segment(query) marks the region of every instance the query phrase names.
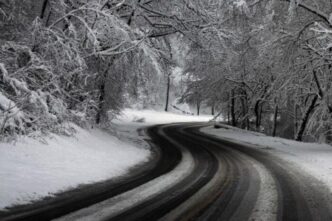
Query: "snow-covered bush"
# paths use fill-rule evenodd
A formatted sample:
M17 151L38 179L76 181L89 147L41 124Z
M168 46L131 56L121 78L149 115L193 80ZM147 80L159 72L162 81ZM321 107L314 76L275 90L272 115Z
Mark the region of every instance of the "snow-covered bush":
M33 131L61 131L65 122L72 121L81 125L93 122L99 124L106 123L122 110L125 104L142 103L142 107L150 107L151 102L155 106L164 102L166 96L164 88L169 87L174 59L173 55L174 51L167 41L169 35L182 33L195 38L191 34L199 29L201 20L193 8L199 9L200 4L196 2L183 1L133 1L113 0L109 1L91 0L77 0L73 1L61 0L0 0L0 54L1 72L0 91L1 95L0 112L1 135L27 134ZM201 11L210 10L210 5Z
M54 72L53 67L43 58L39 55L31 51L29 47L11 42L8 42L1 47L0 54L2 63L0 63L1 89L2 98L1 103L2 127L1 134L27 133L38 130L45 129L51 130L66 119L67 115L67 105L63 99L63 94L60 90L57 77Z
M109 117L113 117L119 113L125 101L123 95L126 88L131 86L129 79L142 70L141 66L142 56L133 56L137 51L152 61L152 65L157 72L159 67L155 54L148 50L153 46L145 43L146 33L135 27L130 27L127 22L123 21L116 13L122 5L122 1L118 2L84 1L57 1L49 0L44 8L39 2L13 0L1 6L0 26L7 35L0 35L0 136L12 136L16 134L28 134L34 131L49 131L62 132L64 123L71 121L81 125L94 122L100 123L107 122ZM128 63L132 64L129 69Z
M87 115L95 115L95 111L91 111L91 107L96 105L91 100L91 93L87 88L90 76L80 48L79 41L71 36L71 29L66 34L62 31L53 30L43 25L40 19L37 18L31 26L29 31L26 36L19 41L3 41L0 50L0 87L0 93L1 97L0 104L0 122L1 128L0 135L26 134L36 130L47 131L54 131L59 132L63 129L62 122L73 121L80 123L87 121Z

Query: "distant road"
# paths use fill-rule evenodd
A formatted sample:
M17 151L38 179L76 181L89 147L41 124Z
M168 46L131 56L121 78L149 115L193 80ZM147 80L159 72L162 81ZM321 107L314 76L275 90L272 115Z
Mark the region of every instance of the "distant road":
M73 212L69 215L61 218L59 220L151 220L249 220L302 220L332 220L332 207L327 188L317 180L304 173L297 167L263 151L201 133L198 129L208 125L201 123L185 123L181 124L163 125L148 128L147 132L156 151L156 158L141 169L134 172L131 177L100 187L96 187L96 192L88 194L84 189L77 195L79 200L59 201L52 209L52 204L45 204L29 212L25 210L26 216L18 210L5 220L49 220ZM82 210L74 212L89 205L93 206ZM104 203L96 203L105 199Z

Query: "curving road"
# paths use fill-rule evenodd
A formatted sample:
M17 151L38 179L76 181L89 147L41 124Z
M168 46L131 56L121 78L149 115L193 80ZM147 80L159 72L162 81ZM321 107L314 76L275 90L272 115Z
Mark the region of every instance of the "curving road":
M21 208L6 214L0 214L1 220L48 220L60 217L59 220L184 220L288 220L332 220L332 207L329 190L320 182L302 171L294 165L280 159L267 152L202 133L199 129L208 125L201 123L188 123L186 124L160 125L148 128L146 132L151 139L150 143L155 151L155 158L149 163L132 172L130 177L97 186L90 186L77 192L67 194L67 198L63 196L53 202L45 202L31 208Z
M163 145L171 140L174 146L186 148L192 154L195 164L190 174L168 190L156 195L143 203L133 207L122 213L106 220L155 220L159 219L168 220L302 220L332 220L330 200L327 195L328 191L326 187L315 179L309 176L295 166L275 157L268 153L239 144L224 140L199 132L199 128L207 125L192 124L182 125L177 125L156 127L149 130L149 134L153 138L154 142L163 148L169 148ZM270 177L271 181L267 182L266 176ZM274 196L271 192L275 192Z

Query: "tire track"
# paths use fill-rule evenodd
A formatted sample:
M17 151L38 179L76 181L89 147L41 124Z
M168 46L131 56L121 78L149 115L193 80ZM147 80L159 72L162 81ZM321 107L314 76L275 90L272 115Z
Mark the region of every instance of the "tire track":
M113 197L134 188L171 171L180 163L182 155L180 151L172 145L166 142L165 144L165 148L161 149L158 145L153 145L153 149L155 157L149 162L134 170L127 176L117 179L89 185L59 194L53 198L40 201L30 205L21 206L14 208L7 212L0 212L0 221L34 221L38 220L45 221L51 220L92 205ZM159 137L154 137L153 133L151 133L151 138L157 142L158 142ZM146 128L147 133L158 128Z
M205 149L200 147L194 142L184 137L176 130L177 126L170 126L166 127L162 127L163 132L167 135L167 139L172 139L174 144L183 145L184 143L192 147L186 149L191 152L195 161L193 171L183 180L178 183L166 192L162 192L151 199L148 200L138 206L134 207L122 214L106 220L116 221L121 220L156 220L164 215L182 203L200 189L214 177L218 167L218 162L214 155ZM162 132L157 134L165 138ZM162 142L158 145L164 145Z
M278 198L278 203L277 220L298 220L302 221L317 220L332 220L331 211L331 200L326 196L331 194L326 187L320 182L295 166L266 152L250 147L247 145L225 139L221 139L211 135L204 134L196 132L202 136L219 143L221 147L237 151L256 160L264 166L274 180L277 186Z
M305 173L295 166L267 152L253 148L247 145L205 134L198 130L208 125L200 123L189 123L185 124L161 125L146 129L152 141L151 145L156 147L158 157L145 170L128 179L119 181L114 185L99 187L96 194L82 192L78 192L75 198L50 206L46 204L41 208L16 214L15 213L3 220L48 220L93 204L95 205L62 218L59 220L104 220L119 221L142 220L146 221L153 220L205 220L209 221L222 220L299 220L303 221L320 220L332 220L331 210L332 206L331 199L325 195L330 193L322 183ZM177 170L181 165L185 165L182 172ZM101 203L94 204L102 200L106 200ZM184 161L190 164L186 166Z

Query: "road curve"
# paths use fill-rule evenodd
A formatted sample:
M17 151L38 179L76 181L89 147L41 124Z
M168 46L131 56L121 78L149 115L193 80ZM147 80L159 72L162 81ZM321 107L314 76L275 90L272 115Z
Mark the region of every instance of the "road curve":
M317 180L305 173L295 166L266 152L201 133L199 129L203 124L180 124L182 125L161 126L154 130L149 131L150 136L167 140L171 139L179 145L188 149L195 159L195 165L193 171L185 178L176 184L169 190L160 193L142 203L127 210L118 215L103 220L214 220L254 220L253 215L259 208L258 200L262 194L262 181L257 166L261 166L272 178L276 193L275 199L275 205L271 205L270 214L267 214L268 220L332 220L331 211L331 202L327 196L328 192L327 188ZM265 219L256 214L256 221ZM156 143L163 148L164 143ZM262 216L266 215L263 210Z
M115 179L109 180L95 184L87 185L68 191L61 193L54 197L39 201L35 203L12 208L8 211L0 212L0 221L45 221L52 220L70 213L92 205L125 192L173 170L175 166L179 164L182 156L180 151L169 144L165 144L166 148L160 148L152 144L153 158L147 163L142 164L137 168L132 169L128 175ZM158 140L158 136L152 139Z
M267 152L200 132L200 128L210 125L202 123L188 123L184 124L161 125L150 127L145 131L151 139L151 144L154 148L156 157L148 164L133 172L131 176L120 180L109 182L100 186L90 186L75 193L68 194L66 198L57 198L56 202L38 204L31 208L18 209L6 214L0 214L0 220L51 220L60 216L59 220L126 220L223 220L302 220L332 220L332 207L329 190L319 181L305 173L295 166L278 158ZM180 178L174 179L173 183L159 184L169 179L184 162L190 154L190 164L185 171L181 171ZM113 211L113 207L122 200L128 202L125 207ZM154 190L153 195L148 188ZM90 214L92 210L95 214Z

